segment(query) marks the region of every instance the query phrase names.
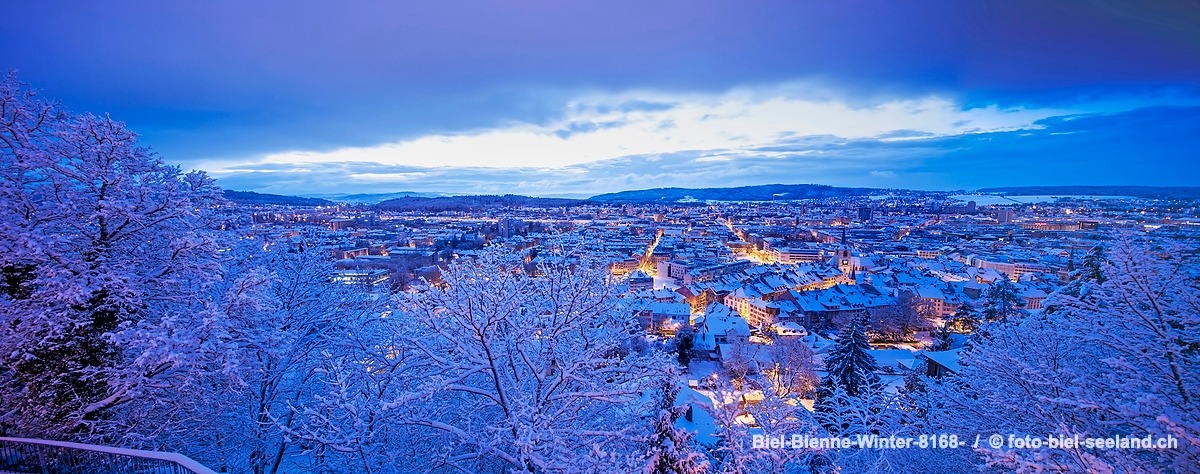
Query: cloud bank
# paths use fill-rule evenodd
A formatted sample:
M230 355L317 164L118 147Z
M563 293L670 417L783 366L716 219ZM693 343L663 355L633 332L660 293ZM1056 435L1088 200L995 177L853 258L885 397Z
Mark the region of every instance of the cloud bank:
M518 193L536 195L586 195L628 189L663 186L725 186L779 182L820 182L832 184L902 187L955 187L961 184L940 179L929 165L938 158L1016 138L1078 132L1048 129L1048 124L1095 115L1099 109L1111 115L1112 104L1086 104L1070 108L1001 107L996 105L969 107L948 97L895 98L867 104L849 102L802 85L788 84L780 86L738 89L719 94L675 94L647 91L582 95L563 104L561 114L542 123L514 121L490 128L424 135L392 143L327 151L289 151L235 160L212 160L196 163L231 188L295 194L350 192L431 191L466 193Z

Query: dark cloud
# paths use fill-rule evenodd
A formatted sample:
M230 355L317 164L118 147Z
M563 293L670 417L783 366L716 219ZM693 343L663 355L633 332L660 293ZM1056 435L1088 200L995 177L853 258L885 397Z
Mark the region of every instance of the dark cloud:
M223 0L191 2L93 1L0 2L0 67L21 69L21 76L76 111L107 112L127 122L170 161L248 157L290 150L328 150L350 146L370 146L434 133L467 131L516 122L547 124L561 117L580 93L653 89L674 92L717 92L739 87L802 80L833 99L868 108L887 98L936 94L959 99L967 106L1063 106L1115 97L1132 102L1167 91L1194 98L1200 94L1200 5L1192 1L1136 2L953 1L739 2L694 1L450 2L246 2ZM1118 143L1103 134L1076 133L1068 142L1034 133L1035 140L1009 140L988 134L1008 150L1037 144L1048 149L1025 151L1074 165L1072 156L1111 149L1153 160L1177 155L1189 139L1168 133L1179 128L1164 124L1164 129L1137 128ZM818 156L856 156L870 150L908 150L914 143L813 143L809 152ZM961 167L974 170L999 157L980 154L982 137L963 137L948 156L979 158L982 164ZM632 100L616 107L629 111L658 111L673 105ZM632 184L654 173L633 173L611 184ZM964 174L926 183L973 182L976 178ZM473 175L468 178L440 178L445 185L468 186ZM562 131L567 135L605 124L582 124ZM895 131L879 138L922 138ZM803 171L812 166L802 154L794 159ZM1078 147L1078 152L1058 148L1062 142ZM752 174L737 168L737 179Z

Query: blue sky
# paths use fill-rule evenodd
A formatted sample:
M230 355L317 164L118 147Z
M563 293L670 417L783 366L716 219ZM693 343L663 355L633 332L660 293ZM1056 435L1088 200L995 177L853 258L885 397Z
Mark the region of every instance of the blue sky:
M107 113L126 122L170 163L208 170L227 188L291 194L406 191L580 195L663 186L710 187L778 183L952 189L1010 185L1085 184L1200 185L1200 4L1193 2L922 2L513 1L495 2L150 2L0 2L0 65L77 112Z

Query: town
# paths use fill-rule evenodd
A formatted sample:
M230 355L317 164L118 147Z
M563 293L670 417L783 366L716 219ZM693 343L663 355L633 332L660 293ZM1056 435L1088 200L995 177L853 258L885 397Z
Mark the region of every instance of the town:
M627 290L624 303L651 337L673 349L688 368L685 378L694 414L713 399L707 383L719 374L745 382L741 404L753 403L763 387L783 388L806 399L808 409L824 369L822 360L849 321L864 317L878 373L890 391L902 388L906 374L918 371L930 377L956 373L961 346L982 317L990 290L1001 285L1020 298L1016 304L1026 312L1039 311L1048 295L1065 285L1089 253L1117 232L1134 232L1162 240L1195 243L1200 239L1196 202L1186 199L1153 199L1107 196L1003 196L984 194L917 193L913 194L757 202L690 202L659 204L571 202L562 207L512 206L449 210L389 210L388 203L321 206L257 205L250 210L253 222L238 229L247 236L294 246L318 244L336 264L335 280L380 292L403 291L414 280L438 281L441 270L454 260L472 258L491 246L521 254L530 275L546 262L561 263L563 246L600 261ZM771 345L780 340L800 341L806 348L800 357L779 358ZM711 433L712 427L693 425L692 415L680 425Z
M613 473L680 474L1128 473L1200 471L1200 2L728 2L510 2L0 2L0 163L0 473L159 472L202 474Z

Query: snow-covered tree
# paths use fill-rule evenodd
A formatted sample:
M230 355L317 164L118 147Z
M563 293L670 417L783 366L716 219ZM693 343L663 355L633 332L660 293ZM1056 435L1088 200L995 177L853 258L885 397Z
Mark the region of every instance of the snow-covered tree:
M825 428L836 435L842 433L847 423L836 415L841 409L837 404L844 402L845 397L855 397L866 394L879 386L880 381L875 360L867 351L870 347L866 337L861 318L855 318L850 325L842 330L835 346L830 352L825 361L827 374L822 380L816 391L815 409Z
M728 344L724 345L721 360L721 365L728 377L739 387L745 383L748 377L759 372L758 361L756 355L760 348L759 344L752 344L742 338L735 338Z
M936 351L945 351L950 350L953 346L953 338L948 323L933 332L933 343L929 350Z
M657 412L662 399L654 396L675 365L666 354L639 342L642 335L630 313L621 308L620 293L601 264L546 250L534 277L523 270L520 256L489 249L473 260L457 260L443 273L441 286L422 286L397 298L394 311L381 322L390 332L387 338L328 350L322 367L314 368L314 382L326 387L311 400L295 407L302 424L288 431L305 442L322 447L322 454L371 472L397 471L397 464L437 469L496 472L511 470L555 471L621 471L640 468L645 463L644 452L655 432L653 421L643 417Z
M872 308L868 311L867 330L873 338L883 341L896 342L911 341L914 333L927 330L933 326L929 319L931 315L912 292L902 291L897 296L896 301L891 304Z
M299 249L255 239L232 241L222 254L216 282L201 296L205 302L201 326L196 329L192 357L192 375L184 397L174 390L128 404L130 442L122 443L171 450L185 450L209 466L234 472L265 473L289 472L303 447L285 435L295 420L290 406L311 398L315 384L310 383L308 368L321 364L321 349L350 343L351 335L368 329L383 313L371 297L357 287L332 280L333 266L327 254L308 244Z
M969 334L975 331L981 323L981 316L977 310L967 302L963 302L948 322L948 326L956 332Z
M651 474L702 474L709 471L710 461L696 446L691 433L684 429L675 426L675 422L686 413L687 407L674 406L680 388L674 377L663 380L659 389L660 401L653 428L653 433L649 438L645 449L646 457L644 472Z
M806 397L811 396L820 380L816 372L816 365L813 351L802 339L795 337L777 337L767 349L769 366L763 370L774 391L781 397L788 397L799 396Z
M672 348L676 355L676 359L682 367L687 367L694 355L697 332L690 325L686 325L677 331L672 341Z
M1093 437L1126 436L1176 437L1180 449L1151 450L1053 449L987 451L987 460L995 466L1032 472L1175 472L1192 471L1200 462L1200 342L1200 290L1195 263L1186 261L1189 254L1180 247L1151 249L1122 234L1105 251L1100 267L1103 278L1085 278L1078 295L1058 291L1047 300L1049 309L1034 316L985 325L990 337L976 342L964 355L962 372L948 384L930 384L928 390L942 402L931 406L940 412L930 416L945 429L969 430L981 427L999 433Z
M866 338L861 319L854 319L850 326L841 331L835 347L830 352L825 362L828 375L822 381L820 391L832 391L833 387L839 387L850 396L854 396L861 392L867 385L878 381L877 366L873 356L866 352L871 348Z
M115 409L151 391L178 383L188 355L173 349L190 339L196 316L194 296L212 279L214 246L206 230L212 227L212 208L221 202L219 191L202 172L183 173L138 144L134 133L107 116L73 115L44 100L10 74L0 80L0 265L5 281L0 304L0 357L5 358L0 374L0 424L7 433L44 437L103 438L113 435L106 429Z
M1104 283L1105 278L1103 270L1103 266L1105 261L1105 250L1103 245L1096 245L1088 251L1083 260L1080 267L1077 271L1076 278L1080 278L1100 283Z
M825 450L801 448L766 449L753 447L753 435L781 436L806 435L813 437L821 436L821 429L809 411L794 398L780 396L772 390L758 391L736 386L729 377L718 377L714 384L714 405L708 408L717 429L715 434L719 440L712 450L713 472L729 473L769 472L792 473L808 473L831 472L835 469Z
M984 295L984 306L982 312L982 319L988 322L1006 321L1013 318L1027 316L1028 312L1024 309L1025 303L1020 291L1013 282L1006 278L1001 278L990 286Z

